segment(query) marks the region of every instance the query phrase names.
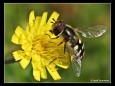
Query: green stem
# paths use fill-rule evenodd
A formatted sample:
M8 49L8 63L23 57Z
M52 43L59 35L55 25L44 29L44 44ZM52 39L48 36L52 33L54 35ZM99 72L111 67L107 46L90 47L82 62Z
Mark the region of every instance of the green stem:
M9 64L17 62L21 61L20 60L16 61L15 60L14 58L10 58L5 60L5 64Z

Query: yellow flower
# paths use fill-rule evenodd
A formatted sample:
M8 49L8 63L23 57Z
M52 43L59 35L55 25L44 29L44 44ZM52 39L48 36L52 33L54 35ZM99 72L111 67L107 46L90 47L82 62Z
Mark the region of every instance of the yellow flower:
M27 67L30 62L31 61L33 69L33 74L34 78L38 81L40 81L40 78L47 79L47 75L46 70L46 68L54 80L58 80L62 78L61 77L58 73L57 71L59 68L57 67L63 67L61 68L67 69L69 65L69 54L66 52L64 55L64 47L63 49L64 43L58 46L58 44L63 40L60 38L56 39L52 39L47 35L45 34L49 34L52 38L53 37L55 36L48 31L52 29L53 22L52 24L51 22L53 21L53 17L56 21L59 16L59 14L58 13L54 11L50 17L48 21L47 20L47 12L44 12L42 16L36 16L35 18L34 11L31 11L29 17L29 22L26 28L27 29L22 29L22 28L18 26L15 31L15 32L12 37L11 41L16 44L21 45L22 50L18 50L13 52L13 54L15 61L16 61L20 60L20 64L24 70Z

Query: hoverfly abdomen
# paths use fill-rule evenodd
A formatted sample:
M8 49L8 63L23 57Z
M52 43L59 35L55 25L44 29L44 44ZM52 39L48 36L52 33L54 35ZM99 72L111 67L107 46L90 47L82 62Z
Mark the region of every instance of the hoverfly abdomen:
M83 47L83 49L79 46L77 50L75 52L77 51L77 53L75 53L76 61L78 59L82 59L82 57L83 57L85 52L84 49Z
M71 48L72 46L75 56L76 60L79 59L81 59L84 55L84 43L79 39L76 41L75 39L73 43L71 43Z

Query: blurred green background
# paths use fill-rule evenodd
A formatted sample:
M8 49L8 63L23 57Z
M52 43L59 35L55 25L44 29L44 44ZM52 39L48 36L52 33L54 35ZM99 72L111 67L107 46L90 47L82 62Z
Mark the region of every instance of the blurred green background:
M94 3L88 4L85 3L81 4L56 4L6 4L8 3L4 4L4 12L5 28L4 36L5 42L4 46L5 52L4 51L5 57L5 59L13 57L12 56L12 52L16 50L21 46L17 45L16 45L11 42L11 38L17 26L22 26L20 27L25 28L28 22L28 17L31 10L33 10L35 11L35 15L39 15L41 16L44 11L48 11L48 15L49 17L54 10L60 13L60 17L57 19L61 19L63 20L68 24L69 24L73 27L77 27L77 26L81 27L86 26L90 26L96 24L103 24L107 26L107 32L102 36L98 38L94 38L90 39L81 37L84 42L85 46L85 56L83 57L82 64L81 74L80 77L75 77L72 68L71 64L70 67L67 69L59 69L58 71L62 78L62 79L58 81L54 81L47 71L48 77L48 79L44 80L42 78L40 82L76 82L74 83L81 82L91 82L91 80L106 80L109 82L111 82L111 57L110 48L111 30L111 19L110 14L111 4L107 3L103 4L97 3L99 4L92 4ZM19 64L20 63L16 63L12 64L4 65L4 80L6 83L9 82L36 82L38 81L34 80L32 72L32 68L31 63L24 71Z

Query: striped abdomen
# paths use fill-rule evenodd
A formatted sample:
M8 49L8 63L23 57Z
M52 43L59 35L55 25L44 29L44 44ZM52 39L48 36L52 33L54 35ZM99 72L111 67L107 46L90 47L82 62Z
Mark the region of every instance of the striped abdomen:
M70 40L69 40L67 44L69 48L72 48L68 51L73 55L73 53L76 59L77 61L77 59L81 59L84 55L85 51L84 50L84 43L79 39L75 40L76 39Z
M80 39L75 43L77 44L73 47L76 59L80 58L81 59L84 55L85 51L84 50L84 44Z

